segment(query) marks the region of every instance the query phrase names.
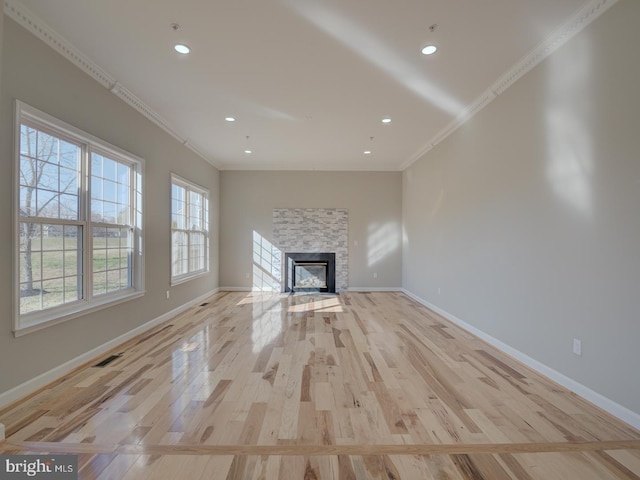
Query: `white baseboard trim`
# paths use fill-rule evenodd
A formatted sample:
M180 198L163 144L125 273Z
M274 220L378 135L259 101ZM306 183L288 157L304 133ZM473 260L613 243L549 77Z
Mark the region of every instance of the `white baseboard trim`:
M407 290L401 289L404 293L423 305L439 314L448 320L471 333L532 369L566 388L605 411L637 429L640 429L640 414L633 411L621 405L599 393L568 377L501 341L445 311Z
M228 287L220 287L219 289L220 291L235 292L249 292L253 291L251 287L234 287L230 286Z
M347 291L350 292L400 292L404 290L399 287L348 287Z
M107 342L72 359L9 390L0 394L0 408L1 408L32 393L63 376L78 367L96 358L121 344L170 319L183 312L221 290L217 288L188 302Z

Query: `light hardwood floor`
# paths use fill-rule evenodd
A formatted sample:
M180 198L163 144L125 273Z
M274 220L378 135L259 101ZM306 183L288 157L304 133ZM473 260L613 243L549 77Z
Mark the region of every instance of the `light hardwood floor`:
M78 369L34 395L0 411L0 422L6 425L8 439L0 445L0 453L70 453L79 455L80 479L434 479L438 480L563 479L640 479L640 433L537 374L400 293L344 293L340 295L289 295L221 292L211 297L208 305L196 307L115 350L123 355L104 368L88 366Z

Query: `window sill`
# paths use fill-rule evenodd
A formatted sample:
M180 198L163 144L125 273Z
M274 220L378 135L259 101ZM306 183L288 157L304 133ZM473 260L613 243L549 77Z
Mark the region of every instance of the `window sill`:
M52 317L46 317L29 320L25 319L16 324L13 332L15 338L49 327L92 313L144 296L145 291L135 291L124 295L116 297L111 297L92 302L90 305L83 303L71 309L67 310Z
M171 280L171 286L175 286L195 279L207 276L210 272L207 270L208 271L199 272L194 274L173 278Z

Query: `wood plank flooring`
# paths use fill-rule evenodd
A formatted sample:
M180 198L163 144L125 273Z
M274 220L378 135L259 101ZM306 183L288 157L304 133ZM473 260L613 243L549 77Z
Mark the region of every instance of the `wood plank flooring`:
M399 292L345 293L338 295L287 295L223 291L211 297L207 306L196 307L109 353L123 353L104 369L86 365L34 394L0 411L0 422L6 425L7 440L0 444L0 453L67 453L79 455L80 479L435 479L439 480L470 479L633 479L640 480L640 433L506 356Z

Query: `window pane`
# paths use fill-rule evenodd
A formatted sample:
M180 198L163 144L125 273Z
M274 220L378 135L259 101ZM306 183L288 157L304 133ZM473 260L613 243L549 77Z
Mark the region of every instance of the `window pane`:
M103 172L103 157L96 153L91 153L91 173L92 177L98 177L103 178L102 170Z
M130 182L132 167L127 164L93 153L92 158L92 167L96 170L92 171L91 184L92 188L91 195L92 220L97 222L124 225L131 225L133 219L131 213L131 204L132 194Z
M75 301L81 299L81 287L78 286L82 284L79 281L79 277L75 276L69 276L64 278L64 302L67 303Z
M117 207L117 214L116 223L123 225L130 225L131 221L130 207L127 205L117 204L116 209Z
M81 227L75 226L66 226L55 224L39 224L22 222L20 226L20 289L20 313L25 313L53 307L82 298L81 283L77 281L82 262L82 256L81 243L77 241L81 233ZM73 283L75 293L70 297L65 286L69 282Z
M80 146L61 140L50 134L22 125L21 130L21 150L19 178L20 188L20 215L24 217L34 217L78 219L78 195L80 166L79 161L81 150Z
M116 190L116 201L127 206L130 202L129 197L130 199L130 189L128 185L124 184L117 184Z
M93 294L97 296L97 295L101 295L107 293L107 272L98 272L93 274Z
M73 170L79 170L79 165L81 149L77 145L61 140L60 143L60 155L59 162L61 166L66 167Z
M103 197L103 181L101 178L93 176L91 180L91 198L94 199L102 199Z
M116 178L116 162L103 156L103 171L102 175L104 179L110 180L115 182Z
M59 206L57 198L58 197L58 193L48 190L37 189L35 192L36 196L36 210L34 216L48 218L59 218Z
M67 194L78 195L78 172L76 169L72 169L60 167L59 171L60 191Z
M103 184L103 190L102 199L106 201L115 202L116 200L116 183L111 181L105 180Z
M20 177L19 181L21 186L35 186L36 166L36 162L32 158L24 156L20 156Z
M205 197L204 202L204 209L203 213L204 223L204 229L207 233L209 230L209 224L208 211L208 207L209 201L208 203L208 198Z
M28 296L30 291L36 287L32 286L32 281L41 280L41 225L32 223L20 223L20 276L21 282L25 282L22 288L28 290L24 296Z
M121 163L117 163L117 174L116 181L120 184L128 187L130 185L131 167Z
M111 202L106 202L106 200L103 204L103 217L102 221L105 223L116 223L117 213L117 205Z
M190 271L199 271L204 269L204 257L205 253L204 248L204 235L201 233L190 233Z
M48 121L46 126L30 125L31 118L38 118L38 111L19 103L20 126L16 178L18 186L19 241L15 251L18 268L17 276L20 292L19 311L21 315L32 313L85 299L89 308L93 296L130 289L142 277L133 270L143 245L140 227L142 220L141 201L142 165L133 158L122 157L118 160L93 152L94 147L100 151L106 146L74 129ZM55 318L56 314L33 316L35 321ZM88 236L90 252L84 252L85 231ZM139 200L134 217L133 199ZM90 194L88 205L82 202ZM84 292L84 285L89 286L89 292ZM99 222L101 227L94 227Z
M103 203L101 200L91 199L91 220L95 222L104 222L103 207Z
M188 241L187 234L182 231L174 231L172 235L172 264L173 276L182 275L188 273L187 267L188 251Z
M62 278L57 278L52 280L44 280L42 283L42 307L43 309L56 307L64 303L64 282Z
M20 288L20 313L23 314L43 309L42 308L42 301L41 294L42 286L41 282L29 283L21 283Z
M199 194L194 192L190 192L189 219L189 224L190 229L201 230L202 228L202 196Z
M108 293L132 287L131 261L132 251L132 243L129 237L130 228L108 227L94 228L93 243L93 261L94 283L94 295Z
M185 189L179 185L173 184L172 187L172 199L183 203L185 202Z
M77 220L79 217L79 204L78 206L79 198L77 195L72 195L62 194L59 198L60 213L59 216L62 219L66 219Z
M175 182L172 186L172 204L171 223L173 231L172 238L172 275L177 276L206 271L208 267L207 262L208 234L206 234L208 227L207 211L208 207L208 201L206 195L198 188L185 187Z
M186 215L185 190L183 187L174 184L172 187L172 228L180 229L184 229L186 225Z
M27 155L34 158L36 157L36 147L37 131L33 128L23 124L21 126L20 149L20 155Z
M39 159L57 164L58 163L59 149L59 139L45 132L38 131L37 136L37 156Z

